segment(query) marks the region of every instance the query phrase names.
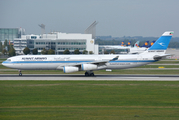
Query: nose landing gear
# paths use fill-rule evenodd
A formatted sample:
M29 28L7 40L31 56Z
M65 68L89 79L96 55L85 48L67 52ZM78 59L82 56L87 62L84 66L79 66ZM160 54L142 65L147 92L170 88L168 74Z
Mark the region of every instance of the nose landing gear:
M21 70L19 70L19 76L22 76Z

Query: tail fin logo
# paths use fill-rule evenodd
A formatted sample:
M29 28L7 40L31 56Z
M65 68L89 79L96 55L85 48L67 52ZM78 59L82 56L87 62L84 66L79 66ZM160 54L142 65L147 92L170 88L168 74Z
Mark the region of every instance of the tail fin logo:
M173 32L170 32L170 35L173 35Z
M162 43L158 43L159 45L164 46L165 46L164 43L160 42Z

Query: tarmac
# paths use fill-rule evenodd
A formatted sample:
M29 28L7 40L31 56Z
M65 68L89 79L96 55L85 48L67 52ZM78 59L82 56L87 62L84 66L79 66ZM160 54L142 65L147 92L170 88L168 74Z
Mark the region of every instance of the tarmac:
M0 80L56 80L63 81L67 80L88 81L102 81L100 80L109 81L179 81L179 75L139 75L141 74L135 75L132 74L128 75L129 74L124 75L120 75L102 74L98 74L94 76L85 77L83 74L64 74L30 74L24 74L21 76L20 76L17 74L0 74Z

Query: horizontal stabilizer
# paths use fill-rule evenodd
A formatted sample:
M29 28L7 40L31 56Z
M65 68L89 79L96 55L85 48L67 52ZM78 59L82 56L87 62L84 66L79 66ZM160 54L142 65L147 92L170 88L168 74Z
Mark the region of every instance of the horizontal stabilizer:
M118 60L119 56L117 56L111 60L109 61L113 61Z
M168 56L173 56L173 54L165 54L163 55L158 55L154 56L154 60L159 60L164 59Z

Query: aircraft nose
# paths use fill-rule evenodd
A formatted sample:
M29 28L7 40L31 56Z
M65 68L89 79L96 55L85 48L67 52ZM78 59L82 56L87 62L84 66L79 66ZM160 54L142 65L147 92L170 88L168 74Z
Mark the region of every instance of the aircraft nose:
M1 64L6 67L11 68L11 66L10 62L6 61L3 61Z
M6 64L4 60L1 64L4 66L6 66Z
M4 66L4 60L1 64Z

